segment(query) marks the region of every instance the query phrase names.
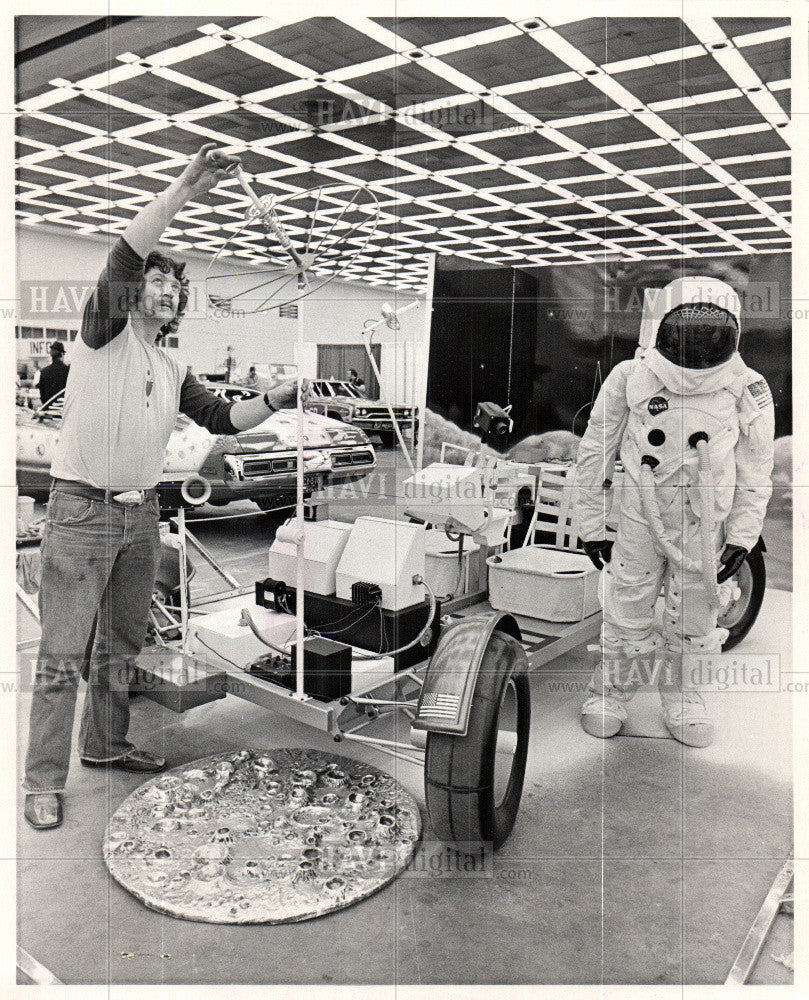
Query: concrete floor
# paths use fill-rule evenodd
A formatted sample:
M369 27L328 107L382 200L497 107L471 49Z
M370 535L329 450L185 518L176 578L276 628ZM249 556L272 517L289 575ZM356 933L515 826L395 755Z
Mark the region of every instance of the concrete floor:
M294 925L233 927L191 923L150 912L109 877L99 851L108 817L140 782L139 776L72 767L67 789L65 826L55 831L33 832L19 816L18 944L65 983L80 984L547 984L721 984L792 843L791 697L786 692L708 695L719 733L708 750L686 749L668 738L626 736L600 743L578 727L578 706L595 654L580 647L532 676L532 736L522 804L516 828L485 878L425 876L418 856L412 870L368 900L325 918ZM178 716L143 698L134 699L131 732L140 745L167 755L171 766L243 746L337 748L328 737L231 696ZM226 560L229 569L246 582L262 574L265 547L278 520L262 517L228 523L239 528L226 534L222 524L197 525L199 537ZM791 593L770 588L757 624L738 652L780 654L782 677L790 668ZM423 806L422 772L371 749L338 749L389 770ZM640 694L632 706L635 732L661 733L656 695ZM770 527L768 563L786 576L789 541L779 524ZM756 971L756 982L786 984L792 976L765 953ZM28 697L20 694L20 760L27 735ZM420 853L432 850L427 827ZM200 568L195 587L210 582Z

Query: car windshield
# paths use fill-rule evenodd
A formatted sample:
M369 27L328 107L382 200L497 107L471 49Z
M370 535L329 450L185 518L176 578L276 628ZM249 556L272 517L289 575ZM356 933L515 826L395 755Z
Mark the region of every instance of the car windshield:
M330 397L339 395L348 396L352 398L365 399L366 397L364 393L346 381L338 380L321 380L313 380L311 384L315 395L322 397Z
M237 386L218 383L212 383L201 381L204 387L215 395L229 402L233 402L253 398L261 394L250 387Z

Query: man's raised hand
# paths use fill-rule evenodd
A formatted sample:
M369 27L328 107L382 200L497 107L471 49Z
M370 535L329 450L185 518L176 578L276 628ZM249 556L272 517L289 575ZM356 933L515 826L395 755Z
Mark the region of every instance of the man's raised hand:
M239 157L224 153L216 147L217 143L205 143L200 149L184 170L180 178L181 182L195 196L203 194L215 187L220 181L233 175L240 166L241 162Z

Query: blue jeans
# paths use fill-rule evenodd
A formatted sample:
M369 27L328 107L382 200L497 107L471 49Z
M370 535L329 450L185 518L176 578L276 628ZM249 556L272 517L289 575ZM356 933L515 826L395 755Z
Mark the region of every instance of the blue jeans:
M42 632L33 685L24 789L30 792L63 791L67 777L78 683L82 672L89 675L79 734L79 756L96 763L122 758L134 747L128 742L130 670L144 640L149 609L160 555L158 500L154 495L140 506L132 507L62 492L55 486L50 495L41 551L41 581L39 603Z

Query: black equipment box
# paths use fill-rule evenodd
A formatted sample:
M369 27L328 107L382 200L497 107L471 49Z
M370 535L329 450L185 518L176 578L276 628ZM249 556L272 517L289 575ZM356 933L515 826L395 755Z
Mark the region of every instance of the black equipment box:
M329 700L336 700L349 694L351 690L351 673L352 651L349 645L318 637L304 638L304 672L303 685L305 694ZM293 684L296 670L296 660L297 646L293 645L291 651L292 656L291 665Z
M425 624L429 605L427 600L397 611L390 611L375 605L359 604L341 598L305 592L304 615L307 626L324 637L384 655L390 651L406 645L418 636ZM296 590L279 581L268 578L256 583L256 603L260 606L291 614L296 611ZM418 643L406 651L393 655L395 671L408 668L424 661L435 651L440 633L441 605L437 600L426 646Z

